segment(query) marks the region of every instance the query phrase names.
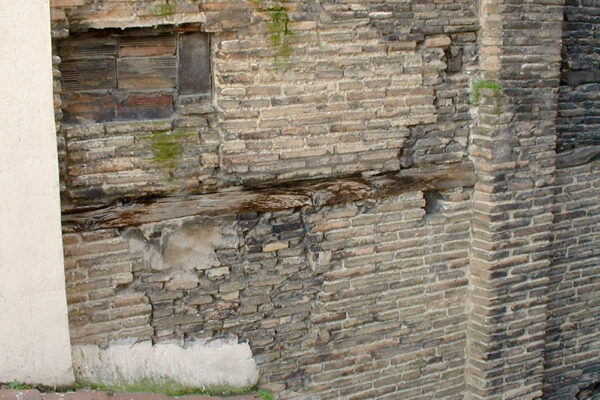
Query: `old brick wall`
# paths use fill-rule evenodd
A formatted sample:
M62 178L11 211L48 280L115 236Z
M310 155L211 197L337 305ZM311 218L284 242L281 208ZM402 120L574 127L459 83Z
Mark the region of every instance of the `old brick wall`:
M560 95L559 102L560 106L558 126L560 132L558 150L567 150L580 145L600 145L600 60L598 56L598 48L600 44L600 6L597 2L581 0L569 0L565 2L562 45L563 58L562 62Z
M472 252L470 275L472 312L470 316L468 335L467 399L533 399L542 397L544 343L548 278L553 222L553 187L554 182L557 100L561 56L560 49L562 6L560 1L517 1L490 0L482 2L481 71L483 79L496 84L483 91L477 113L477 127L472 132L470 149L478 178L475 186Z
M600 355L597 350L600 346L598 308L599 265L598 202L599 179L597 158L600 153L600 134L598 120L598 101L600 93L600 78L598 58L598 30L600 26L600 7L596 2L580 1L566 1L564 9L561 80L560 84L557 151L559 151L556 176L552 263L549 273L550 280L547 313L544 390L545 398L587 398L597 393L600 379Z
M53 0L55 99L63 198L63 225L72 343L108 345L111 340L127 337L163 342L230 336L249 342L261 370L261 384L288 399L313 394L321 398L484 399L572 398L598 381L598 201L596 107L598 93L596 56L597 6L592 2L553 0L290 2L157 2L139 1ZM163 35L167 43L177 43L186 35L208 34L210 58L210 91L184 90L179 75L190 53L151 38L132 53L123 43L144 32ZM89 55L103 59L115 80L91 80L73 93L73 65ZM90 44L89 37L111 37L111 51ZM99 95L116 107L105 117L103 104L88 100ZM78 55L60 49L77 47L77 40L88 43ZM137 87L144 72L152 78L147 86ZM158 94L171 96L165 111Z
M600 193L600 165L597 161L584 165L557 170L555 216L553 238L552 266L549 270L549 288L546 335L544 392L547 399L573 398L582 389L592 386L600 380L600 342L599 327L600 303L598 297L600 286L600 254L599 250L600 236L600 204L598 200Z
M106 96L89 98L72 110L71 96L57 78L57 102L71 111L61 129L64 200L79 204L105 202L124 197L136 197L177 192L205 192L232 185L272 182L303 178L342 175L365 171L378 171L465 161L469 122L469 77L476 69L476 24L475 1L337 4L328 2L309 5L299 1L259 5L245 2L215 3L178 2L176 6L134 1L103 2L59 1L53 2L56 53L77 36L73 32L102 27L131 27L159 24L164 30L176 23L192 21L188 25L209 33L213 73L211 99L188 107L184 96L175 100L173 117L144 124L117 122L73 124L79 112L84 119L95 108L103 109ZM162 162L156 142L170 132L176 160ZM126 71L117 66L118 88L127 87ZM146 93L141 101L157 102Z
M354 202L319 208L305 207L280 211L206 217L191 217L117 229L106 229L65 234L67 285L72 343L108 344L110 340L126 337L183 343L191 339L233 336L249 342L261 371L261 385L289 398L313 392L324 398L356 399L441 397L461 399L464 388L467 270L469 259L470 191L459 188L438 192L411 191L385 199Z

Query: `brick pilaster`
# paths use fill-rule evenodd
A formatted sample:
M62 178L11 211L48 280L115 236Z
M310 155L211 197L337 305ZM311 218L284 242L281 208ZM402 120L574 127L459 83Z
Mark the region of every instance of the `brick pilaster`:
M467 399L534 399L542 396L544 335L545 329L550 241L553 218L552 206L556 129L555 124L560 67L562 0L483 0L481 4L480 62L481 74L479 101L477 108L477 123L471 135L470 154L475 166L477 178L473 200L474 211L470 276L471 287L466 376Z

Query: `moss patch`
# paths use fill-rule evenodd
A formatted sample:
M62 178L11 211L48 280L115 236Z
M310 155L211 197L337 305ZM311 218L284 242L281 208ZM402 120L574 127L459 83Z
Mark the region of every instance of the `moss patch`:
M471 105L477 105L480 100L480 89L484 88L488 89L492 89L497 95L502 95L502 90L501 86L498 82L494 81L486 80L478 80L472 83L472 88Z
M264 6L260 0L252 0L252 3L257 6L259 11L267 15L269 19L266 23L269 34L268 39L273 50L274 63L278 66L284 66L289 64L289 57L293 54L292 39L294 34L289 28L290 19L286 7L278 0L271 2L269 6Z
M163 16L170 15L175 13L175 6L172 4L165 3L167 4L160 4L156 5L151 9L151 13L156 16Z
M152 149L154 157L154 161L161 166L171 169L175 169L177 166L183 151L183 143L185 142L186 138L195 134L194 132L182 130L178 130L174 131L153 131L151 136L152 142Z

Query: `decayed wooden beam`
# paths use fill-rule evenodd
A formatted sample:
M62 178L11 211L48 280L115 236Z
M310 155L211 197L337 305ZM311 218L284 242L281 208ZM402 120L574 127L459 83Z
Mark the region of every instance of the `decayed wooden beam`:
M566 168L585 164L594 160L600 158L600 144L595 146L589 146L583 147L557 154L556 161L556 168Z
M300 181L276 187L244 189L202 195L184 196L174 196L159 198L151 202L109 206L101 209L82 212L63 211L62 221L65 232L138 226L148 223L199 215L211 216L235 213L275 211L306 206L316 207L364 199L376 199L416 190L424 191L450 189L456 187L468 187L474 185L475 177L471 164L462 164L432 169L411 169L398 172L380 174L367 177L355 176L333 180L318 180Z

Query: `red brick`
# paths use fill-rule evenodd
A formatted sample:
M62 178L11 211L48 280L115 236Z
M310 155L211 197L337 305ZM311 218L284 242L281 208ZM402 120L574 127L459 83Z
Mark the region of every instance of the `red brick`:
M164 394L156 393L119 393L112 396L111 400L169 400L168 396Z
M107 393L100 391L85 390L81 390L76 392L69 392L64 394L64 400L108 400L108 396Z
M0 400L41 400L40 392L34 389L24 390L8 390L0 389Z

